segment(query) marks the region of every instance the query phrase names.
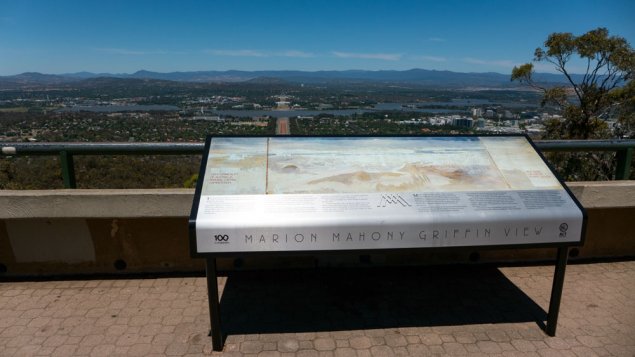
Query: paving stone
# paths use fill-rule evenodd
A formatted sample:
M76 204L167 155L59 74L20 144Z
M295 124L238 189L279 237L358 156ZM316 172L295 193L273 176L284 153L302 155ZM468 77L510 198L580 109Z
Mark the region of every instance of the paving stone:
M262 347L263 351L270 351L277 350L277 343L275 342L264 342Z
M165 354L169 356L174 356L183 355L188 352L189 346L185 343L171 343L166 347Z
M410 355L415 356L425 356L431 353L429 349L426 345L422 344L409 344L406 348Z
M95 346L99 344L104 340L104 336L102 335L88 335L83 337L81 341L80 340L79 345L84 346Z
M152 345L148 343L141 343L139 344L135 344L131 346L130 347L127 353L131 356L145 356L149 354L152 348Z
M443 342L438 334L427 333L425 334L418 335L422 343L426 345L441 345Z
M372 357L391 357L395 356L394 352L390 347L385 345L380 345L382 346L374 346L370 349Z
M394 353L396 357L410 357L410 356L406 348L407 347L399 346L398 347L394 347L392 348Z
M354 336L354 332L352 331L348 331L344 330L342 331L335 331L330 333L330 336L335 339L338 340L342 340L352 338L350 337ZM363 335L363 333L360 333L360 335Z
M541 349L537 351L540 356L545 357L562 357L564 356L561 351L557 350L549 349Z
M586 346L576 346L571 348L571 350L576 356L581 357L594 357L599 355L591 348Z
M318 357L318 351L314 350L301 350L296 353L296 356L299 357Z
M357 355L356 351L352 348L346 347L342 348L336 348L334 351L334 356L337 357L356 357Z
M535 345L530 341L522 340L512 340L511 343L518 351L525 352L529 352L536 351L537 349Z
M313 342L311 341L299 341L299 346L300 350L304 350L311 349L312 351L313 347Z
M300 349L300 344L298 340L294 339L283 339L285 340L278 341L278 351L283 352L295 352Z
M632 357L635 353L635 348L633 348L633 346L628 347L628 346L617 345L615 344L605 345L604 347L608 352L615 356L617 356Z
M115 349L115 345L103 345L103 344L94 347L90 354L91 357L106 357L110 356L114 353Z
M381 345L385 344L385 341L383 337L381 336L371 336L370 339L371 345L374 346Z
M318 351L318 357L334 357L334 352L332 351Z
M314 347L315 349L319 351L331 351L335 349L336 347L335 341L331 338L317 338L313 341Z
M445 351L442 346L443 345L431 345L433 346L429 346L430 353L434 355L445 355Z
M468 353L464 346L461 344L457 342L447 342L442 344L443 348L447 354L455 356L458 355L467 355Z
M42 344L43 346L48 347L57 347L62 345L68 338L67 336L61 335L55 335L48 337Z
M281 355L279 351L263 351L258 354L258 357L280 357Z
M576 336L576 339L583 345L589 347L599 347L603 346L603 344L599 338L594 336L582 335L578 336Z
M503 357L540 357L540 355L536 352L523 352L515 350L513 351L504 351L502 354Z
M488 331L487 334L491 341L498 342L506 342L510 341L510 339L508 335L503 331Z
M240 351L244 353L258 353L262 351L263 349L263 342L259 341L245 341L240 344Z
M156 335L152 336L151 344L156 345L166 345L170 343L174 340L174 335L169 333L161 333Z
M127 333L122 335L117 339L116 346L120 346L121 347L126 346L130 346L136 343L138 339L139 335L137 334L131 334Z
M453 335L455 339L458 343L467 344L473 344L477 341L475 337L472 333L466 332L455 332L457 333L453 333Z
M502 350L499 345L495 342L491 341L479 341L475 344L478 346L479 350L485 353L490 354L500 353L503 351Z
M421 342L421 339L417 336L406 335L405 337L408 344L416 344Z
M406 346L408 343L405 337L400 334L388 334L384 336L385 343L389 346L393 347Z
M28 356L33 355L39 350L40 346L38 345L25 345L27 346L22 346L19 348L13 350L16 352L14 352L16 356ZM8 352L7 355L9 355Z
M548 346L554 349L561 350L565 350L570 348L571 346L564 340L560 338L556 337L546 338L545 342Z

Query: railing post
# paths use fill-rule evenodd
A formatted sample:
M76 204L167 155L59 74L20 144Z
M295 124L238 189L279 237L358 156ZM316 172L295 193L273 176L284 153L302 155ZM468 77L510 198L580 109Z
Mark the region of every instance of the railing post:
M617 161L615 177L616 180L628 180L630 176L630 170L632 161L633 151L633 146L625 149L616 151L616 159Z
M75 174L74 169L73 155L65 151L60 151L60 161L64 186L66 188L76 188Z

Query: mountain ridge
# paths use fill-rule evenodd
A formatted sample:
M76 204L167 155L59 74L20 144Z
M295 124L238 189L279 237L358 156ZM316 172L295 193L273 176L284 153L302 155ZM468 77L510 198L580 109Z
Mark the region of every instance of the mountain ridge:
M519 87L518 83L510 81L510 75L493 72L456 72L444 70L431 70L415 68L407 70L338 70L305 71L289 70L252 71L231 70L223 71L195 71L157 72L145 70L140 70L133 73L104 73L80 72L60 74L46 74L35 72L27 72L10 76L0 76L0 87L25 87L39 85L53 85L68 84L84 80L97 78L146 79L181 82L210 83L227 83L248 82L257 83L269 81L297 84L362 83L407 84L428 87L460 88L465 87ZM535 73L535 79L540 82L555 84L564 83L565 79L561 74ZM574 75L575 79L582 75Z

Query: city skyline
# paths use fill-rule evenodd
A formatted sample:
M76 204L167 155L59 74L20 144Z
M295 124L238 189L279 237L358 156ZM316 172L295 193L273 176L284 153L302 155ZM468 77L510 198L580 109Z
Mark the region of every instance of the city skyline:
M577 35L598 27L607 27L611 35L623 36L632 45L635 38L635 28L628 14L635 13L635 1L562 1L558 2L534 1L530 4L504 1L470 2L457 1L441 2L329 2L322 4L306 1L278 1L187 2L182 3L141 1L100 3L27 1L15 2L0 0L3 11L0 20L0 75L12 75L25 72L38 72L56 74L80 72L132 73L141 70L162 72L210 70L369 70L402 70L417 68L463 72L488 72L509 73L514 66L531 61L534 50L553 32L571 32ZM541 72L554 72L553 67L540 63L536 69ZM573 61L573 72L581 72L585 68Z

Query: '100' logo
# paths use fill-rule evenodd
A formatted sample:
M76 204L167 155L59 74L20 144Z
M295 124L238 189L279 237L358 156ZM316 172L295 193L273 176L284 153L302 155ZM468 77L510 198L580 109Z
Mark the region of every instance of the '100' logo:
M227 235L214 235L214 239L216 243L224 243L228 242L229 236Z

